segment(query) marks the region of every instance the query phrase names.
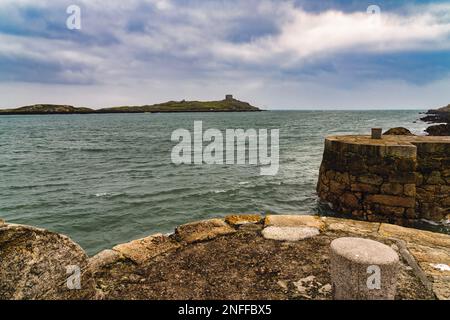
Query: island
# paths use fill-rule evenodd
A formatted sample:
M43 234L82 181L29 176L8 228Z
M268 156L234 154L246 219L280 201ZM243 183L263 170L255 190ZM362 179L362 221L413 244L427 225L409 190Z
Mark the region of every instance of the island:
M440 123L429 127L425 130L430 136L450 136L450 104L446 106L438 109L433 109L426 112L426 116L421 118L422 121L430 123Z
M123 113L163 113L186 112L258 112L263 110L253 106L248 103L234 99L232 95L226 95L225 99L217 101L171 101L152 105L132 106L122 106L107 108L96 109L75 107L70 105L38 104L11 109L0 109L0 115L38 115L61 114L100 114Z

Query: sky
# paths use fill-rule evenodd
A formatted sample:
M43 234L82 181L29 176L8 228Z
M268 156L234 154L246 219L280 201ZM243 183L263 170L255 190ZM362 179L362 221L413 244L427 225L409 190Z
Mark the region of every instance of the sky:
M171 100L221 100L227 93L264 109L427 109L450 104L450 1L414 1L392 0L379 1L323 0L126 0L0 0L0 108L9 108L38 103L53 103L97 108L114 106L151 104ZM68 19L73 22L73 11L67 12L67 8L73 5L80 7L80 29L67 28Z

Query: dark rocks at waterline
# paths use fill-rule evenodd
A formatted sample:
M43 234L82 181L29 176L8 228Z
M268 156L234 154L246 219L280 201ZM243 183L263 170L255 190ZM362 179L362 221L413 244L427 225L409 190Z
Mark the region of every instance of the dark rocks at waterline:
M450 136L450 124L441 124L439 125L435 125L428 127L425 131L431 136Z
M438 109L433 109L426 112L426 116L421 118L422 121L430 123L450 123L450 104L446 106Z
M421 121L429 123L450 123L450 114L440 113L442 114L430 114L424 117L420 118Z
M433 109L426 112L426 116L421 118L422 121L429 123L440 123L439 125L435 125L428 127L425 131L431 136L450 136L450 104L446 106L438 109Z
M411 133L411 131L403 127L394 127L396 128L392 128L386 131L383 135L401 135L411 136L415 135Z

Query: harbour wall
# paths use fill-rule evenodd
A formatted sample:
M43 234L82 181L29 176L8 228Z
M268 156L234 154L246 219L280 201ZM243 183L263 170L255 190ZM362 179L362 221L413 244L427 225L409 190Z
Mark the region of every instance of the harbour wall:
M450 218L450 137L406 136L384 136L380 139L373 139L369 136L332 136L326 138L323 158L320 170L317 191L320 198L331 206L333 210L367 220L400 224L406 224L414 220L421 219L439 221Z

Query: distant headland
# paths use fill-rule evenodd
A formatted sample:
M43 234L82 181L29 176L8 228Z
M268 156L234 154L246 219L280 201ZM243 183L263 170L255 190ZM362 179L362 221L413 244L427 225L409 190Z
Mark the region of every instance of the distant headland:
M427 116L426 116L420 119L427 122L436 123L441 123L445 122L449 123L450 121L450 104L446 106L438 109L432 109L426 112Z
M253 106L248 103L234 99L232 95L226 95L225 100L213 101L171 101L159 104L136 106L121 106L108 108L96 109L76 107L70 105L38 104L11 109L0 109L0 115L39 115L62 114L100 114L123 113L164 113L187 112L258 112L263 110Z
M438 109L433 109L426 112L426 116L421 118L422 121L429 123L439 123L438 125L434 125L429 127L425 130L429 135L438 136L446 136L450 135L450 104L446 106Z

